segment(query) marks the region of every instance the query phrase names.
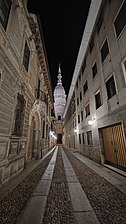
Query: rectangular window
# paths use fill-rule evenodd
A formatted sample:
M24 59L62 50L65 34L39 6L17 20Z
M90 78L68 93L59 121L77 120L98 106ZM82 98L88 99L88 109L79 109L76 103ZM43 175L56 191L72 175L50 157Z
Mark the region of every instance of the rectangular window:
M108 43L107 39L106 39L101 49L101 54L102 64L109 53L109 50Z
M10 11L11 5L11 0L1 0L0 3L0 22L4 28L5 29L6 29L8 21Z
M80 102L82 99L82 92L80 92Z
M116 94L116 90L114 78L112 75L106 82L106 86L108 98L109 99L115 95Z
M42 135L43 140L45 136L45 120L43 120L43 124Z
M125 57L121 63L124 75L125 83L126 81L126 59Z
M118 37L122 31L123 29L126 25L126 2L125 0L115 20L114 25L116 33L117 38Z
M96 76L97 72L97 66L96 61L92 68L92 72L93 78Z
M78 115L78 123L80 123L80 115Z
M101 96L100 91L96 93L95 96L95 101L96 109L98 109L101 105Z
M83 121L83 111L81 111L81 121Z
M46 139L48 139L48 124L46 124Z
M81 144L81 134L79 134L79 144Z
M99 17L97 24L97 32L99 33L100 30L103 22L103 18L102 13Z
M85 107L86 118L87 117L90 115L90 107L88 103Z
M85 135L86 134L82 133L82 141L84 145L85 143Z
M25 44L24 53L23 60L23 64L27 72L28 72L29 63L30 53L30 52L27 42Z
M87 144L89 145L93 145L92 135L92 131L88 131L87 134Z
M83 87L83 91L84 95L85 93L88 89L88 85L87 81L86 81Z
M23 130L24 117L25 109L26 102L23 95L22 95L18 93L17 98L17 103L15 113L15 121L13 134L18 136L22 136Z

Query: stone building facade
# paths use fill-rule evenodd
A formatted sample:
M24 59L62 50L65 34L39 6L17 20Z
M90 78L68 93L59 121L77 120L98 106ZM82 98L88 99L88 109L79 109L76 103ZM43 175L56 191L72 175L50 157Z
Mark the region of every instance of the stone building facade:
M39 17L27 11L27 0L4 0L0 2L0 76L0 184L7 182L11 177L23 170L26 163L32 159L40 159L47 151L49 147L51 147L50 135L51 121L51 111L53 107L53 102L51 82L50 76L42 32L42 30L40 26Z
M125 42L126 38L126 21L125 17L126 9L126 0L120 0L117 1L113 0L95 0L91 2L88 16L81 43L69 92L66 108L64 115L64 141L67 146L74 147L81 153L86 156L101 163L105 163L122 170L126 170L126 46ZM72 98L75 99L75 110L72 109L73 105L71 104ZM70 110L73 110L73 120L70 114ZM73 135L75 139L75 145L73 142Z

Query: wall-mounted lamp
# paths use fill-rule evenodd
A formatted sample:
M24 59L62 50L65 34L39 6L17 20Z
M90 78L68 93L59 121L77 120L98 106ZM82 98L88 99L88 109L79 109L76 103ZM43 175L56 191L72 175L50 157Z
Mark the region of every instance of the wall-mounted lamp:
M54 134L54 132L50 131L50 135L55 139L57 139L57 138Z
M74 132L77 133L77 129L74 129Z
M91 125L89 126L93 125L93 124L95 120L95 117L93 120L89 120L88 123L88 125Z
M89 120L88 123L90 126L93 125L93 121L91 120Z

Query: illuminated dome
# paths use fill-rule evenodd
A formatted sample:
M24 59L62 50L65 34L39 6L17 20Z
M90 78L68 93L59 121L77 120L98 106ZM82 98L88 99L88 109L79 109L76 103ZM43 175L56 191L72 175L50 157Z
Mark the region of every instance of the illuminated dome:
M57 79L58 77L57 85L54 90L54 107L56 120L62 120L63 113L65 108L66 102L66 96L64 88L62 85L62 81L61 78L62 80L60 65L59 68Z

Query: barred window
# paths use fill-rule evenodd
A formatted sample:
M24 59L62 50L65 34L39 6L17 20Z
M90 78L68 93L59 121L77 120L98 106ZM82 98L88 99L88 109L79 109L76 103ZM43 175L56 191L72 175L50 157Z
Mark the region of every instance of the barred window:
M89 145L93 145L92 135L92 131L88 131L87 134L87 144Z
M30 52L27 42L25 44L24 53L23 60L23 64L27 72L28 72L29 63L30 53Z
M11 0L1 0L0 3L0 22L4 28L5 29L6 29L8 21L10 11L11 5Z
M18 136L22 136L23 131L24 115L26 102L23 95L22 95L18 93L17 98L17 103L15 113L15 122L14 127L13 134Z

